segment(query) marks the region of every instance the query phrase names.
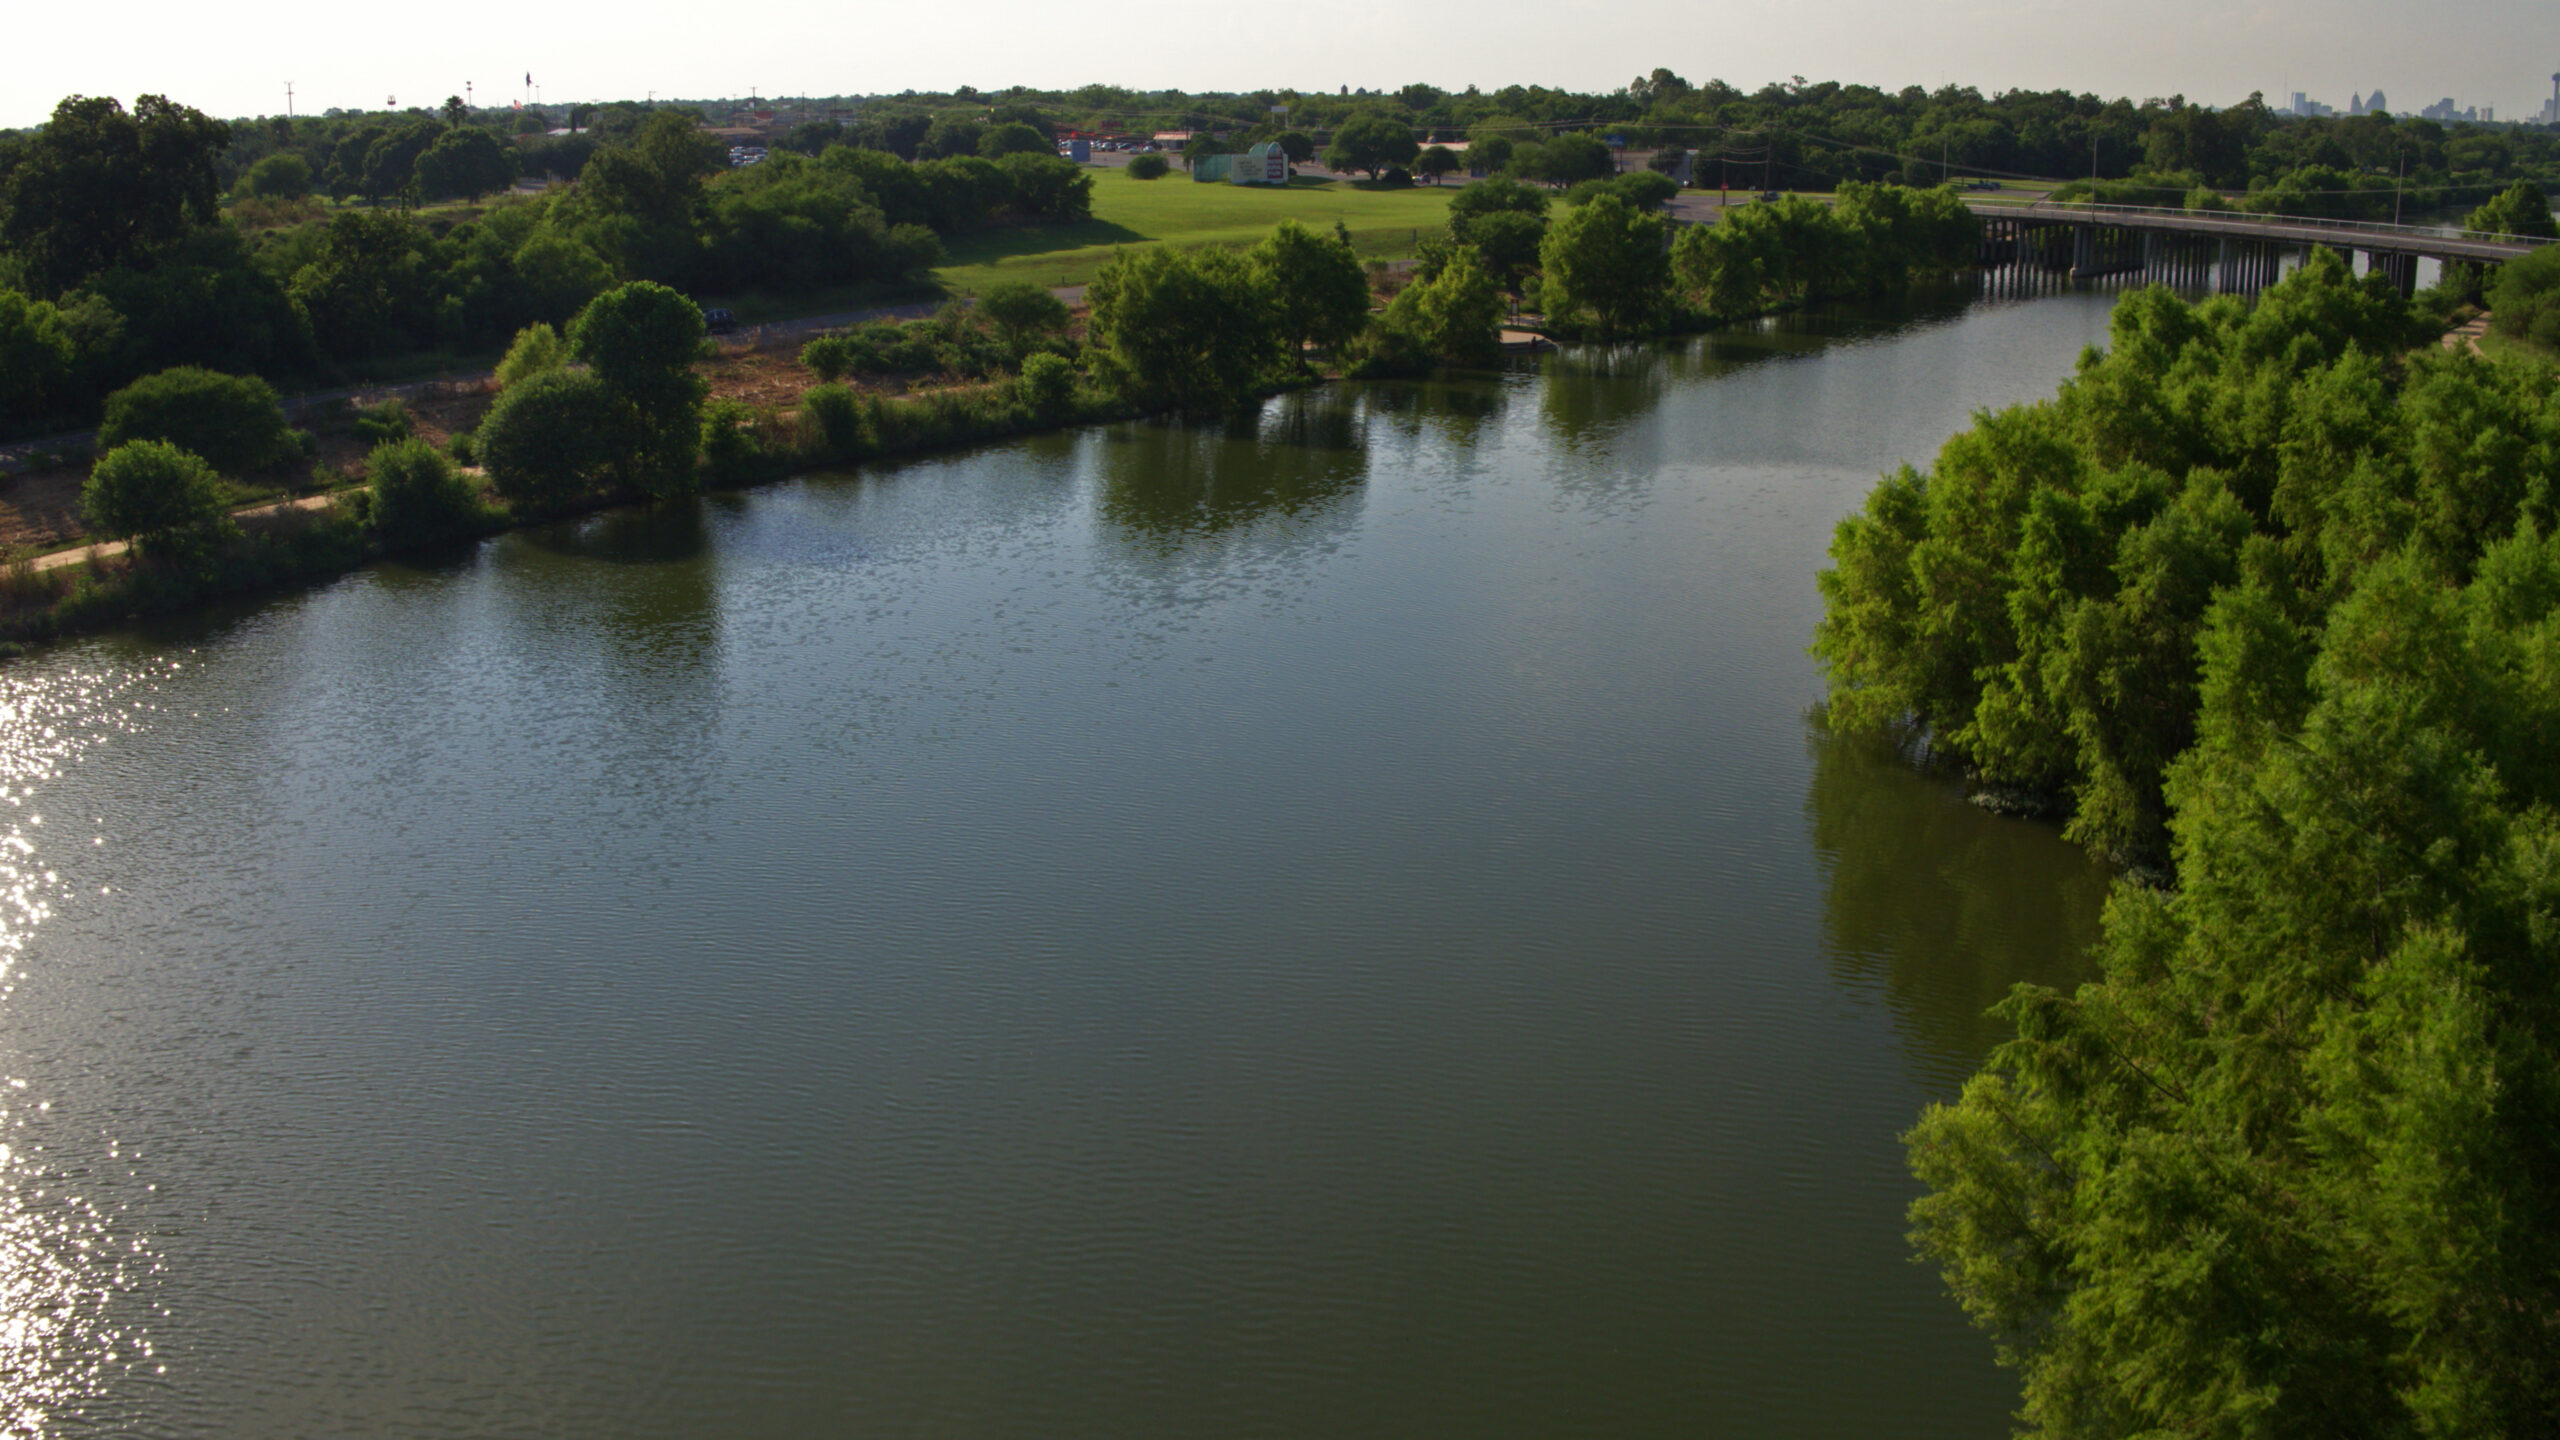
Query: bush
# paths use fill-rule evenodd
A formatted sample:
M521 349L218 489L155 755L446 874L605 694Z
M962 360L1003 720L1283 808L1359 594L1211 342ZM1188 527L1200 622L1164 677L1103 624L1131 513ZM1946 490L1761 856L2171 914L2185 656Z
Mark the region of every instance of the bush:
M409 438L414 432L413 419L405 403L395 397L371 406L361 407L356 414L352 425L359 436L377 446Z
M376 445L367 460L372 524L387 545L396 548L442 540L477 529L484 523L485 513L476 485L456 470L448 458L423 439L403 438Z
M800 363L826 383L832 383L840 379L851 365L853 358L851 345L844 336L823 336L806 343L799 352Z
M706 476L716 485L741 485L766 477L774 468L755 429L756 413L741 401L721 399L708 402L703 413L701 446Z
M582 496L605 477L617 456L616 398L591 373L555 369L508 388L492 407L479 429L477 443L485 470L497 492L511 503L538 510L553 508Z
M1413 174L1401 166L1389 166L1378 176L1378 184L1383 187L1394 188L1410 188L1413 184Z
M97 442L103 452L140 440L165 441L196 456L222 473L236 475L257 472L292 456L297 448L272 388L263 379L186 366L145 377L108 397Z
M800 410L805 421L812 423L822 441L824 458L839 460L850 457L859 450L865 437L863 409L854 393L840 384L822 384L804 392Z
M502 389L562 368L566 365L568 357L566 344L548 323L536 323L519 331L496 370L496 378Z
M446 449L451 459L460 465L472 465L476 463L477 449L475 437L471 430L454 431L448 438Z
M1018 382L1021 398L1033 411L1045 417L1053 416L1063 411L1072 399L1075 381L1074 367L1065 357L1042 351L1026 357L1021 367Z
M96 465L82 491L82 508L91 526L110 536L130 539L147 553L172 553L190 548L191 543L216 534L229 525L227 501L219 476L207 461L179 446L159 440L128 440L108 452Z
M1018 355L1027 352L1040 337L1065 331L1070 319L1069 308L1044 286L1025 281L1007 281L990 286L979 298L977 310L993 324L1009 349Z
M1132 157L1125 168L1130 178L1138 180L1153 180L1161 178L1169 172L1169 163L1162 154L1142 153Z
M250 167L241 177L233 192L238 196L271 199L294 199L308 195L313 188L314 176L310 163L297 153L283 152L266 156Z
M2560 351L2560 246L2541 248L2497 267L2487 287L2494 333L2525 341Z

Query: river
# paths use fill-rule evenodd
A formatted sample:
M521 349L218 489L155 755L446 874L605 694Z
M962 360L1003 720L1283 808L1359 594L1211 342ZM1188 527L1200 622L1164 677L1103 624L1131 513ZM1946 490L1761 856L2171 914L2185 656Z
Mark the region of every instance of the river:
M1807 643L1829 531L1888 467L1928 459L1974 408L2047 394L2104 330L2105 295L1814 317L1673 347L1569 351L1496 377L1321 389L1234 424L1109 426L531 531L222 614L68 645L0 669L0 1429L29 1434L1197 1437L1991 1437L2005 1433L2014 1387L1901 1237L1911 1183L1895 1137L1997 1039L1981 1011L2016 979L2073 980L2106 875L2047 826L1991 818L1874 747L1822 735Z

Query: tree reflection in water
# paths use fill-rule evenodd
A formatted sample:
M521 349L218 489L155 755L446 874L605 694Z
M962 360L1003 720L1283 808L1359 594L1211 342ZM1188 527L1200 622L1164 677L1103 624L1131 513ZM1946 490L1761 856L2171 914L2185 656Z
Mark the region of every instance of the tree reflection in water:
M1845 988L1884 998L1925 1083L1950 1093L2009 1032L1988 1010L2021 981L2070 988L2095 974L2086 954L2096 939L2110 875L2106 866L2046 823L1997 817L1967 802L1954 783L1918 772L1891 739L1833 734L1816 725L1808 737L1814 769L1806 809L1824 879L1824 938L1835 974Z
M1118 425L1105 435L1099 450L1101 512L1112 529L1137 548L1169 554L1185 551L1197 537L1215 536L1275 515L1314 519L1336 506L1367 479L1369 456L1364 414L1357 398L1336 388L1283 396L1262 408L1222 419L1171 418Z

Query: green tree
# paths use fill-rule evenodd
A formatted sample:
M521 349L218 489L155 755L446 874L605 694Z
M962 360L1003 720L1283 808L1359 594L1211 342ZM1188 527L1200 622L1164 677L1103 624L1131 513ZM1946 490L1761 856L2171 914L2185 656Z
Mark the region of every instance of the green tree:
M459 95L449 95L441 107L441 111L449 128L459 131L469 118L469 109Z
M1563 189L1587 180L1604 179L1616 173L1616 155L1603 141L1587 132L1569 131L1555 135L1536 147L1533 155L1522 153L1530 162L1524 166L1517 157L1512 167L1528 177Z
M1270 298L1275 323L1287 354L1304 369L1303 351L1309 343L1332 348L1354 339L1367 324L1370 294L1364 267L1349 246L1332 237L1320 236L1293 219L1283 221L1247 254L1262 290Z
M1502 289L1517 293L1522 275L1537 265L1547 226L1543 218L1516 211L1497 211L1476 217L1469 225L1466 239L1477 252L1488 276Z
M1141 153L1132 156L1125 167L1125 172L1132 180L1153 180L1161 178L1169 172L1170 164L1161 153Z
M538 376L562 369L568 364L567 347L551 324L535 323L518 332L496 369L495 377L502 391Z
M1054 155L1054 144L1036 128L1026 123L1012 122L989 127L978 135L974 153L992 159L1015 154Z
M679 293L652 281L628 283L597 297L575 318L568 336L572 356L586 363L616 403L617 469L620 479L657 497L683 493L694 487L706 382L693 370L705 333L702 311Z
M422 347L433 339L434 276L427 232L409 216L380 211L348 211L331 217L316 255L293 273L289 289L322 345L332 354L348 357L384 354Z
M135 264L217 218L220 189L217 159L230 142L230 127L158 95L144 95L129 114L113 97L67 97L48 121L17 147L0 174L0 245L14 256L24 277L40 298L53 298L109 267Z
M207 461L176 445L156 440L135 440L107 448L82 488L82 509L90 525L102 534L132 540L147 556L170 557L188 554L229 527L226 498L219 478Z
M366 466L371 490L370 519L374 528L392 548L430 543L474 531L486 523L484 508L472 479L456 470L447 456L422 439L408 438L377 445L368 455Z
M1478 243L1475 227L1493 214L1508 213L1523 215L1539 223L1541 235L1552 197L1537 188L1513 179L1497 177L1475 181L1459 189L1448 205L1448 221L1453 237L1465 242Z
M1463 168L1456 154L1445 146L1435 144L1422 150L1414 163L1414 172L1430 179L1434 184L1438 184L1442 178Z
M1024 355L1045 338L1064 332L1070 322L1069 308L1045 287L1029 281L1004 281L991 285L978 298L978 310L995 326L1007 349L1016 357Z
M376 202L398 196L418 179L417 162L431 147L452 133L434 122L420 119L395 127L378 135L364 150L361 175L361 193Z
M1325 166L1339 172L1366 171L1374 181L1388 166L1409 166L1419 154L1419 146L1405 120L1374 110L1355 115L1336 128L1332 145L1325 151Z
M613 273L605 261L583 242L571 236L548 230L535 233L514 252L510 262L522 294L522 306L518 313L533 315L548 324L564 324L615 282Z
M1647 333L1659 327L1670 300L1670 263L1664 251L1665 229L1660 217L1633 210L1615 195L1604 195L1573 209L1550 228L1541 246L1542 298L1551 319L1586 328L1603 339Z
M2560 545L2528 528L2488 547L2471 584L2450 589L2415 556L2389 557L2363 572L2313 644L2281 594L2253 583L2220 600L2203 639L2205 732L2174 775L2179 888L2120 891L2107 914L2102 981L2070 996L2022 986L2002 1009L2018 1030L1952 1106L1933 1107L1910 1136L1912 1161L1931 1193L1914 1207L1915 1237L2024 1379L2023 1420L2039 1435L2543 1435L2560 1385L2560 1345L2543 1319L2560 1303L2560 1054L2546 918L2559 897L2545 859L2560 838L2547 730L2560 716L2545 664L2560 585Z
M475 127L455 129L438 138L415 158L415 176L422 192L429 199L474 198L507 188L514 180L513 156L491 131Z
M2560 227L2556 227L2551 203L2539 186L2529 180L2519 180L2498 196L2471 211L2465 219L2463 228L2474 233L2544 239L2560 239Z
M48 302L33 300L17 290L0 287L0 420L23 421L53 413L57 407L67 406L77 353L75 341L58 308Z
M237 194L272 199L298 199L311 194L315 177L310 164L302 155L288 151L265 156L247 169L235 187Z
M1248 261L1231 251L1152 248L1116 254L1088 288L1091 338L1124 384L1142 397L1196 410L1227 408L1250 398L1280 360L1280 338L1271 301Z
M1314 158L1315 148L1312 138L1304 132L1292 130L1280 134L1276 139L1288 161L1293 166L1306 164Z
M520 509L544 512L580 499L615 471L622 448L624 423L616 411L623 402L590 372L563 369L547 371L505 388L478 428L476 443L481 462L498 494Z
M1046 351L1028 355L1023 361L1018 379L1019 389L1025 403L1038 415L1053 416L1063 412L1072 399L1075 382L1074 366L1065 357Z
M1472 251L1461 248L1432 279L1409 286L1399 293L1380 321L1381 327L1398 335L1429 358L1446 363L1469 364L1488 362L1498 354L1499 327L1505 309L1499 290Z
M97 442L102 452L143 440L170 442L227 474L242 475L262 470L292 455L296 445L272 386L259 377L223 374L199 367L179 367L142 378L107 397Z

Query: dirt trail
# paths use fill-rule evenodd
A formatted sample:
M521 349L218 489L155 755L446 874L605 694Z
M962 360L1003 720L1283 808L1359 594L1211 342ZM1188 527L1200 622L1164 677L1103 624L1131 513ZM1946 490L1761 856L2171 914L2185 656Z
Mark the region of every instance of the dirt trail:
M30 562L31 568L39 572L123 555L130 547L127 541L112 541L40 556ZM233 521L250 526L261 520L282 515L289 511L318 509L329 505L335 496L321 494L249 507L233 512Z

